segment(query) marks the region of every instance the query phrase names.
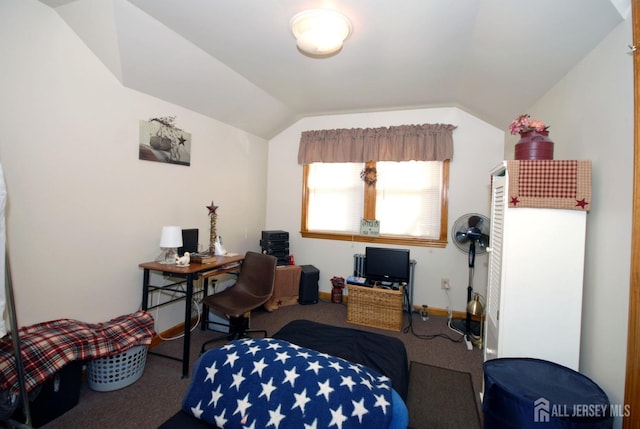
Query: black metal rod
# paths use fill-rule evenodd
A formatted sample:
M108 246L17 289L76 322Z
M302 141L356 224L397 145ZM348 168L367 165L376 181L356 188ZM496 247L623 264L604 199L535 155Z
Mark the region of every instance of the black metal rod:
M26 419L24 424L18 424L18 427L27 428L31 428L31 418L28 395L24 374L24 367L20 343L13 291L12 278L11 274L8 250L5 250L5 294L6 292L10 318L11 334L13 345L16 370L18 374L19 389L23 407L23 411Z

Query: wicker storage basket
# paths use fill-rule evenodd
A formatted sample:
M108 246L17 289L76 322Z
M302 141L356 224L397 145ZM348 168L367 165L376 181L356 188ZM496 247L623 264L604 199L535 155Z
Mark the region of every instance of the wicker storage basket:
M87 377L89 386L92 390L104 392L116 390L132 384L140 378L143 374L147 355L147 345L135 346L118 354L95 359L87 363Z
M347 322L367 326L398 331L402 330L403 295L403 289L395 290L371 287L365 287L353 285L347 285L348 301Z

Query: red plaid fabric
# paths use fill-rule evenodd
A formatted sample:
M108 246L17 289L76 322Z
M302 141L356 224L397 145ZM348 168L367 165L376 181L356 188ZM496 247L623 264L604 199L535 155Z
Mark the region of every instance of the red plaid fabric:
M122 316L101 324L89 324L70 319L61 319L21 328L19 332L27 390L30 391L52 376L68 363L77 360L90 360L121 353L135 346L150 344L154 333L154 319L147 311L139 311L133 314ZM11 339L7 336L0 341L0 389L11 390L19 394L18 378Z
M565 160L534 160L530 161L507 161L507 165L509 181L509 208L521 207L568 209L587 211L591 208L591 161Z

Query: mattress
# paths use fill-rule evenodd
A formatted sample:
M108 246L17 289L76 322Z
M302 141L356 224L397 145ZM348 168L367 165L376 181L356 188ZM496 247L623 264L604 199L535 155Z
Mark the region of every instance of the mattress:
M356 329L331 326L307 320L296 320L289 323L276 333L273 338L285 340L292 343L364 365L390 378L394 389L405 402L407 397L409 377L409 371L407 353L402 340L389 336Z
M393 388L404 402L406 401L409 379L409 370L406 350L403 343L399 339L385 335L349 328L338 327L319 323L307 320L296 320L289 323L271 337L287 341L298 345L364 365L383 375L389 377ZM180 410L158 428L162 429L183 428L211 428L211 425Z

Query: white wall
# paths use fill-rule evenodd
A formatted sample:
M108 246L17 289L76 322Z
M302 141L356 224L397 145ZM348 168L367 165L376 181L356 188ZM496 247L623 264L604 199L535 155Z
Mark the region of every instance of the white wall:
M587 218L587 242L582 325L580 370L599 384L607 393L612 403L623 405L626 356L630 261L633 172L633 58L626 46L632 41L630 17L622 23L593 51L531 109L531 115L551 125L550 135L555 144L555 159L591 159L593 163L593 204ZM616 419L616 427L621 427L621 419Z
M223 236L228 251L259 250L259 236L264 220L267 141L185 109L123 87L52 9L34 0L3 0L0 4L0 55L3 73L0 82L0 157L8 186L8 234L19 325L26 325L58 318L73 318L88 322L98 322L137 310L141 302L142 271L137 264L155 259L160 251L158 244L163 224L200 228L201 243L208 244L209 220L207 207L213 199L218 206L218 233ZM138 160L139 121L157 116L176 116L176 125L192 134L191 167ZM182 322L181 309L160 312L157 329L162 330Z
M436 108L385 112L320 116L301 120L269 141L269 157L266 225L268 229L281 229L290 232L290 250L298 264L312 264L320 270L320 291L330 292L330 278L336 275L347 276L353 273L353 253L364 253L365 243L304 238L300 236L302 183L302 167L296 163L301 132L307 130L343 128L377 127L407 124L438 123L449 123L458 127L454 132L454 155L450 167L449 210L449 229L457 218L466 213L475 212L489 216L489 170L501 162L504 142L504 130L499 130L456 108ZM403 248L410 248L411 258L417 260L414 296L414 304L444 309L448 307L463 311L466 304L468 277L467 256L450 242L445 249L399 246ZM474 289L484 295L486 290L486 268L487 254L477 256ZM451 303L441 287L440 281L444 276L451 280Z

